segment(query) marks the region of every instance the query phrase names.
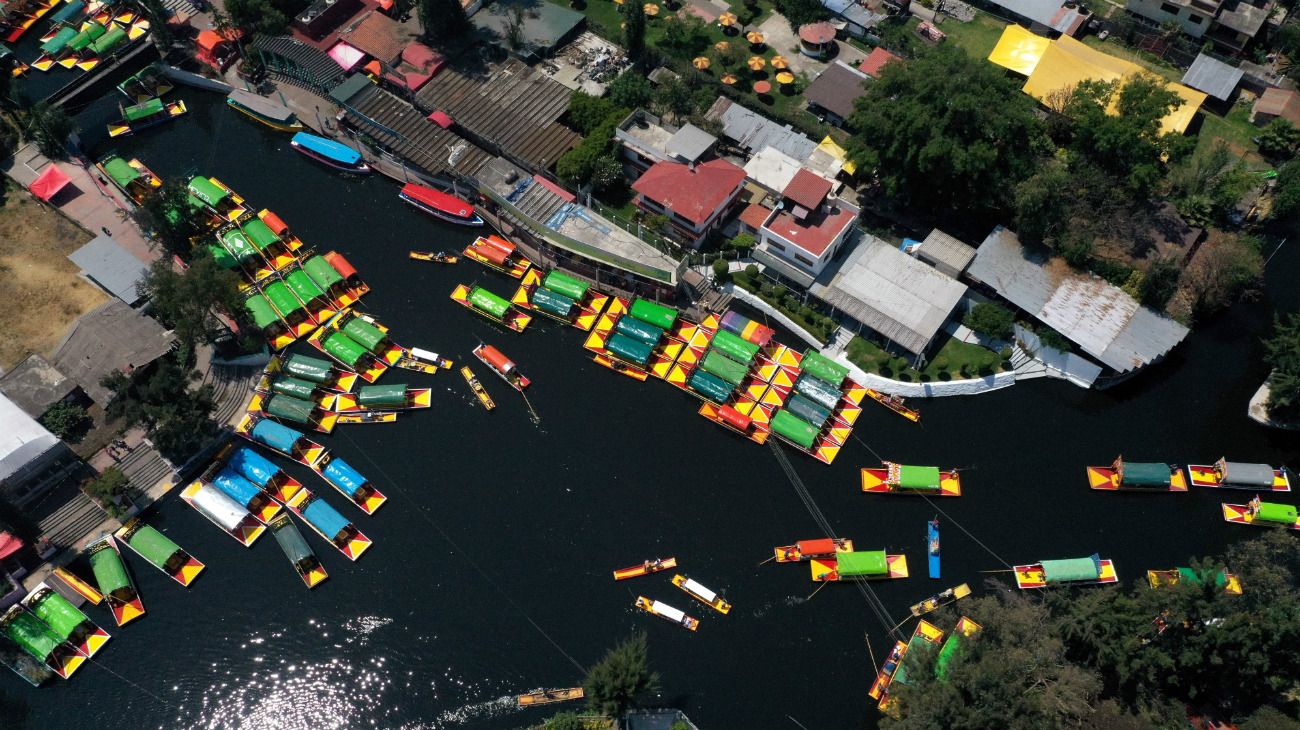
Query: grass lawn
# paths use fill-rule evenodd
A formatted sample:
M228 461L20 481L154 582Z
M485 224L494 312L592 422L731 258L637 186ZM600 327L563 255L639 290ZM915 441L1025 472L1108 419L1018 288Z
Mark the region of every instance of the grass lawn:
M1265 166L1258 154L1258 145L1251 139L1260 134L1261 128L1256 126L1249 121L1250 107L1244 104L1234 104L1227 116L1219 116L1208 111L1202 111L1203 121L1199 133L1197 147L1198 154L1208 150L1215 140L1221 139L1228 143L1229 147L1253 166Z
M986 60L999 40L1007 23L981 12L977 12L974 20L968 23L963 23L948 17L937 27L948 36L948 41L962 48L969 55L978 60Z
M998 354L983 347L948 338L923 369L919 371L908 365L905 359L886 352L873 343L860 337L854 337L847 348L847 358L865 371L908 382L928 382L980 377L981 368L988 372L997 372L1001 370L1001 359ZM961 375L964 367L969 375Z

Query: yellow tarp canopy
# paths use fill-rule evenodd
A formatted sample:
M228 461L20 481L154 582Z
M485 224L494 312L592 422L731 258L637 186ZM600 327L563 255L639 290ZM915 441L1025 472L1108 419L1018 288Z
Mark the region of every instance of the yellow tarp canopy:
M835 159L841 162L841 169L851 175L855 174L857 165L848 159L846 150L839 145L828 135L820 142L817 148L825 152Z
M1106 54L1068 36L1049 41L1034 35L1021 27L1013 25L1006 28L1001 39L989 57L991 62L1029 77L1022 90L1040 101L1046 100L1052 92L1073 87L1085 80L1115 81L1150 72L1135 63ZM1162 120L1162 131L1183 133L1208 95L1178 83L1166 82L1165 86L1182 98L1184 103Z
M1020 26L1012 24L1006 27L999 41L987 59L993 63L1025 76L1032 74L1040 59L1047 50L1051 43L1049 39L1039 36Z

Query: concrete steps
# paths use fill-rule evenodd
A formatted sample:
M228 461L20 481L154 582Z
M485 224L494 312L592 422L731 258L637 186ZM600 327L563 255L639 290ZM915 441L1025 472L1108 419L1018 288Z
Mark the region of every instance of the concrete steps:
M103 522L109 516L96 503L83 493L79 492L63 506L40 522L41 531L53 544L61 548L70 546L86 536Z

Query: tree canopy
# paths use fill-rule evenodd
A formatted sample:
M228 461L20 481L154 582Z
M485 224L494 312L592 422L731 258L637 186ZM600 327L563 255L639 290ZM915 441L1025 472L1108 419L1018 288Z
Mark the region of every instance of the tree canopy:
M1273 333L1263 341L1265 352L1265 361L1274 369L1269 381L1270 391L1267 406L1271 417L1279 419L1293 419L1300 415L1300 314L1290 312L1284 316L1275 316Z
M646 53L646 18L643 4L635 2L627 2L622 7L621 12L625 19L623 38L628 57L634 63L634 70L639 70L645 67Z
M186 358L198 345L211 343L228 330L214 315L223 312L237 323L241 332L255 332L243 304L244 296L240 291L238 277L232 272L222 269L206 249L200 248L185 271L177 271L168 258L158 259L150 267L141 283L141 290L151 299L154 316L174 331Z
M462 37L472 29L469 19L459 0L417 0L416 6L425 41L447 43Z
M105 377L101 384L114 393L106 411L110 417L123 419L126 426L141 425L149 431L151 441L164 457L176 464L182 463L200 447L216 430L209 417L216 407L213 390L208 384L192 389L190 384L199 377L198 372L192 372L173 354L157 361L153 368L140 371L129 376L117 371Z
M932 217L973 216L984 222L995 220L998 212L1009 206L1015 186L1033 174L1044 137L1031 99L993 65L972 58L953 44L932 48L905 64L887 64L879 80L869 85L865 95L859 98L847 124L853 132L848 151L860 169L876 171L888 195Z
M161 187L146 196L131 214L135 222L144 230L151 234L153 242L169 254L188 259L191 253L193 240L203 234L205 230L200 215L196 215L190 203L190 196L185 184L175 181L165 181Z
M649 670L646 634L642 633L616 645L595 665L591 667L584 682L585 695L591 710L603 715L618 717L635 704L639 696L654 689L658 685L659 675Z

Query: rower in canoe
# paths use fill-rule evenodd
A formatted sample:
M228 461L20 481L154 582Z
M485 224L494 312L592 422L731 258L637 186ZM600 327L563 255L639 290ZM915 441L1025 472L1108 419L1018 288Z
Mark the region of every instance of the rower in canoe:
M656 558L646 560L641 564L618 570L613 571L615 581L624 580L666 570L677 566L677 561L674 556L666 559Z
M889 409L913 422L920 422L920 413L905 406L904 399L900 396L890 394L886 394L876 390L869 388L865 390L865 395Z
M455 264L458 260L458 256L443 251L433 252L411 250L408 255L410 259L447 264Z
M434 352L415 347L411 347L406 350L406 355L395 364L396 367L429 374L435 374L441 370L453 368L453 361Z
M460 372L478 400L486 410L490 411L495 408L495 404L493 400L468 366L462 366Z
M551 704L559 702L581 699L585 696L584 688L580 687L573 688L537 690L516 696L517 707Z
M911 615L918 617L934 611L943 606L969 596L972 592L968 584L963 583L926 599L919 603L912 605L909 609Z

